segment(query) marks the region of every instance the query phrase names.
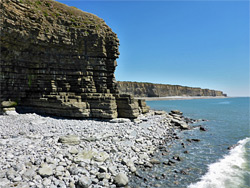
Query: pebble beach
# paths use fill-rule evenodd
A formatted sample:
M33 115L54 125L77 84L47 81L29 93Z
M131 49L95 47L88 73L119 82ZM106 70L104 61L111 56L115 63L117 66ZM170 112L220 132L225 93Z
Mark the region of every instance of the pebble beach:
M175 110L171 113L167 113L163 111L151 111L148 113L140 116L136 119L132 121L128 119L121 118L102 121L94 119L88 120L76 120L59 118L42 116L35 114L19 114L15 112L9 112L9 114L0 116L0 187L47 187L51 188L62 187L68 187L72 188L77 187L91 187L95 188L102 187L129 187L129 177L138 175L137 168L146 167L150 167L158 162L153 156L159 145L168 140L175 139L176 135L175 130L188 129L188 119L183 117L181 112Z

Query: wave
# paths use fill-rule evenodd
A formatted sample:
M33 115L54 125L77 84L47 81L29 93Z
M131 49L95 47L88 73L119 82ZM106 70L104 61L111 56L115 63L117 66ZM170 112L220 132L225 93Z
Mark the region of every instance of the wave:
M200 181L196 183L189 185L188 188L241 188L245 188L249 186L248 183L250 182L244 182L246 181L250 181L248 180L250 173L249 175L249 171L245 170L245 168L250 168L246 166L249 164L249 159L247 159L245 155L250 155L246 152L248 152L246 148L246 144L248 145L250 142L250 138L246 138L244 139L239 141L237 146L231 150L229 154L224 156L225 157L221 159L217 162L209 165L208 168L208 172L203 176L202 176Z
M230 104L232 102L228 101L223 101L225 102L220 102L217 104Z

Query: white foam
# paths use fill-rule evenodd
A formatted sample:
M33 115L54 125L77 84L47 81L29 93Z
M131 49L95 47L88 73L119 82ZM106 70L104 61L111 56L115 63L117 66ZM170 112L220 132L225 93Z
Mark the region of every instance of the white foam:
M247 162L247 161L244 156L246 152L245 143L250 142L250 138L246 138L246 139L239 141L237 146L233 149L231 150L229 154L224 156L225 157L221 159L217 162L209 165L208 170L208 171L203 177L202 176L200 181L194 184L189 185L188 188L239 188L244 183L243 172L244 172L243 167Z
M225 102L220 102L217 104L230 104L232 102L228 101L223 101Z

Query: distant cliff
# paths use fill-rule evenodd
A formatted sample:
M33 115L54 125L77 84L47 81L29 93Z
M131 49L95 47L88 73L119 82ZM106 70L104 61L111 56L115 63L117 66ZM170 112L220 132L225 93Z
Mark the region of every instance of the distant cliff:
M177 96L228 96L225 94L221 91L206 89L196 88L184 86L175 85L159 84L148 83L138 82L119 82L121 81L117 82L119 92L123 94L131 94L135 96L136 97L156 97Z

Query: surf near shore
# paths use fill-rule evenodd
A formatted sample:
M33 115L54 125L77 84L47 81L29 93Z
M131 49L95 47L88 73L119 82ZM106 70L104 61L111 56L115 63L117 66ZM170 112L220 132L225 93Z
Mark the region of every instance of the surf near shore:
M215 99L228 98L230 97L220 96L169 96L165 97L136 97L136 99L145 99L147 101L165 100L185 100L200 99Z

